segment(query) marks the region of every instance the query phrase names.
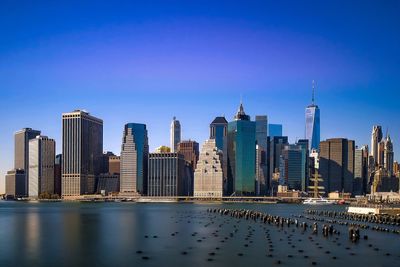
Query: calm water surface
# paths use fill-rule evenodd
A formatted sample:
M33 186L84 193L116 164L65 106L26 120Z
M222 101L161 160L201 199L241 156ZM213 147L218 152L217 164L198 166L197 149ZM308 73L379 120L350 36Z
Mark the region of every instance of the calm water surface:
M124 203L29 203L0 201L0 266L180 266L246 266L277 265L279 260L281 266L311 266L313 261L319 266L398 266L400 259L400 236L387 233L379 233L369 230L362 230L361 235L368 234L369 240L362 240L357 244L349 243L347 236L347 228L338 225L334 226L343 234L326 238L321 235L313 236L314 241L310 242L311 230L304 234L294 227L280 231L277 227L208 213L206 208L245 208L283 216L300 215L307 207L302 205L272 204L146 204ZM321 209L343 210L343 206L321 207ZM269 231L272 244L267 243L266 231ZM234 230L235 225L239 230L233 237L229 236ZM266 256L272 253L272 258Z

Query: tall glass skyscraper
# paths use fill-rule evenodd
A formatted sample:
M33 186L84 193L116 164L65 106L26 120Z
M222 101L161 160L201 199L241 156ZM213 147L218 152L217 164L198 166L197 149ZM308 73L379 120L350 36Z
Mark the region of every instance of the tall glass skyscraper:
M147 130L145 124L135 123L127 123L124 128L123 138L120 163L120 192L135 195L140 194L142 195L147 193L147 173L148 157L149 151Z
M256 195L266 195L267 191L268 179L268 163L267 159L268 143L268 120L266 115L262 115L260 116L256 116L255 122L256 126L256 185Z
M309 151L311 152L312 148L313 149L319 150L320 136L320 110L318 106L314 102L314 80L313 82L313 86L312 101L311 105L308 106L305 111L306 126L305 133L305 138L309 140Z
M236 119L228 124L228 194L234 193L236 195L255 195L255 190L256 142L256 127L255 122L250 121L250 116L245 114L242 103L239 108L239 109L234 119Z

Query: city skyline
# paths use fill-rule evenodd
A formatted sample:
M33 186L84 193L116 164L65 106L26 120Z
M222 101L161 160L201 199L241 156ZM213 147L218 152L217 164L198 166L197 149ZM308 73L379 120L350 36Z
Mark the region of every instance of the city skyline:
M77 9L72 5L55 3L19 6L14 3L5 3L0 12L0 27L4 33L0 48L0 110L1 114L0 133L0 193L4 192L4 178L7 171L13 169L14 132L26 127L40 130L42 134L56 140L57 153L61 153L61 114L77 109L86 109L93 115L104 120L104 150L120 154L123 125L129 122L144 123L148 126L150 151L159 146L169 144L169 132L171 117L176 116L182 124L182 140L192 139L201 144L208 138L210 122L217 116L225 115L227 121L232 121L242 94L247 114L254 120L256 115L268 115L268 122L283 124L283 134L289 136L289 143L304 138L304 109L310 102L311 80L317 81L315 103L321 108L321 140L340 137L354 140L359 147L370 142L372 125L381 125L384 135L388 127L394 146L395 160L399 160L400 142L400 124L396 122L396 114L400 114L399 97L400 75L399 58L400 36L395 26L400 24L397 14L400 5L395 1L380 5L367 1L360 5L353 3L331 3L305 2L288 5L264 1L250 3L242 2L166 4L161 2L157 5L122 3L118 5L99 4L96 8L89 4ZM354 19L354 10L358 11L357 20Z

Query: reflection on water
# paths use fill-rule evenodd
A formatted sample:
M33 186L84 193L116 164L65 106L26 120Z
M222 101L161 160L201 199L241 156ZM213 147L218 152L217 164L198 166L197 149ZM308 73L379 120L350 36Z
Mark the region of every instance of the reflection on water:
M342 234L338 239L316 236L314 242L309 241L309 233L303 234L298 231L279 231L274 227L207 213L207 207L247 208L284 216L290 216L294 214L301 214L305 207L301 205L230 204L226 205L166 204L102 203L25 203L2 201L0 205L0 266L161 266L204 266L274 265L278 259L286 265L310 266L312 261L318 262L320 266L346 265L383 266L393 266L400 260L398 249L400 242L398 236L370 231L364 232L370 236L368 241L363 240L358 244L348 243L345 227L338 226ZM267 257L267 249L273 245L273 253L273 258ZM265 232L269 232L272 244L267 243ZM330 207L330 209L342 209L342 207ZM299 250L308 256L306 260ZM237 234L231 234L238 228ZM331 262L334 255L335 261Z

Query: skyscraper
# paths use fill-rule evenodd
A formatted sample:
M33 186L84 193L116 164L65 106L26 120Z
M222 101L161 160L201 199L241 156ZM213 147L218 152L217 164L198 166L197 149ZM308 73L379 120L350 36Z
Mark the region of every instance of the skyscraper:
M178 143L181 141L181 126L179 120L176 120L176 117L173 117L173 119L171 123L170 134L170 142L171 152L176 152L177 150Z
M393 144L389 135L388 134L385 140L384 151L384 167L387 171L389 177L393 176L394 172L393 171L394 159Z
M54 193L58 195L60 197L62 193L61 190L62 178L62 154L58 154L55 158L54 173Z
M196 141L190 140L180 141L177 148L177 152L183 155L186 161L189 162L191 167L192 167L193 171L196 169L197 162L199 157L199 145Z
M370 152L373 157L375 165L378 165L379 144L381 142L382 138L382 130L381 126L377 125L373 126L371 137L371 150Z
M190 192L188 191L187 182L187 177L185 171L186 163L183 155L178 153L174 153L150 153L148 163L148 196L165 196L169 197L180 196L188 196Z
M223 182L222 158L222 154L220 150L216 147L216 139L210 139L205 142L202 147L198 163L195 171L194 178L194 197L223 197Z
M96 177L101 171L103 151L103 121L91 115L87 112L82 110L76 110L72 112L62 114L62 153L63 157L62 164L62 195L65 197L77 196L85 194L94 194L96 187Z
M281 164L284 164L280 168L284 170L282 176L284 181L284 185L286 185L292 190L299 190L306 191L306 155L307 149L305 149L299 145L286 145L282 152L282 159Z
M282 136L283 134L283 128L282 124L268 124L268 136L272 138L273 137L278 136Z
M51 195L54 194L55 189L54 182L55 181L54 176L55 172L54 168L55 158L55 141L45 136L37 136L36 138L29 141L29 197L40 197L41 193L46 193Z
M354 170L354 175L353 194L356 195L361 195L366 193L367 186L368 180L367 182L368 168L368 146L363 146L363 147L355 149Z
M256 129L255 122L250 121L250 116L245 114L242 103L239 108L239 109L233 121L228 123L228 192L237 195L255 195L255 171L256 161L255 163L256 155Z
M221 117L217 117L211 122L210 127L210 139L215 139L215 143L217 148L222 152L222 165L224 181L224 195L227 191L227 188L228 184L227 175L228 171L227 166L228 157L227 146L228 145L227 140L228 127L228 123L224 116L219 116Z
M272 178L274 173L278 171L280 163L280 159L282 155L282 152L285 146L289 144L288 141L288 137L286 136L277 136L270 138L269 153L269 177ZM276 188L274 191L276 192Z
M306 108L305 113L306 124L305 131L305 138L309 140L309 152L313 149L319 150L320 136L320 110L318 106L314 102L314 92L315 88L314 86L314 82L313 80L312 93L312 103Z
M268 181L268 167L267 160L268 138L268 121L267 116L263 115L264 116L256 116L255 125L256 123L256 195L266 195L267 191Z
M6 187L5 190L5 194L7 198L15 198L24 197L27 195L25 191L25 171L22 169L14 169L12 170L7 172L5 179L6 179L5 183Z
M352 193L352 189L354 176L354 154L355 148L354 141L341 138L335 138L333 139L329 139L320 143L319 168L320 173L324 182L325 191L328 193L336 191L350 193Z
M120 192L135 195L139 194L143 195L147 193L147 171L149 150L147 129L145 124L133 123L126 124L124 129L121 153L120 169Z
M24 176L25 174L24 183L24 195L27 196L29 189L29 140L36 138L36 136L41 134L41 132L37 130L34 130L30 128L23 128L23 129L15 133L15 150L14 157L15 155L14 166L15 169L20 169L24 170ZM21 173L18 173L19 177Z

